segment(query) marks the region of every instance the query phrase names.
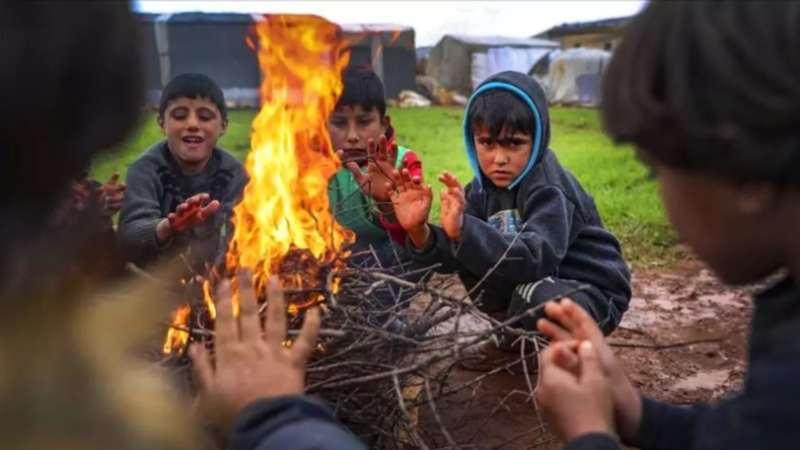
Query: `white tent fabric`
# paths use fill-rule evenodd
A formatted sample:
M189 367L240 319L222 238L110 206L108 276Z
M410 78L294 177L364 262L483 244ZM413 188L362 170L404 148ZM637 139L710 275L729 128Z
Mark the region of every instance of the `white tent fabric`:
M600 100L600 81L612 53L600 50L578 48L560 52L551 61L547 75L539 78L547 91L548 101L552 104L594 107L598 105Z
M474 89L487 78L495 74L505 71L515 71L524 73L550 51L550 48L526 48L504 47L489 48L486 52L475 52L472 56L471 72L472 88Z

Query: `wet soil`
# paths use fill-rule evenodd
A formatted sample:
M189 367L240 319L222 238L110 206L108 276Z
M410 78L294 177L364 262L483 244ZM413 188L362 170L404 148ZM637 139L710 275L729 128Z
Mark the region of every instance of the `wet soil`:
M747 334L751 311L750 298L751 292L723 287L706 269L696 263L688 263L669 271L639 271L634 274L633 285L634 297L620 327L609 338L633 383L647 395L676 404L715 401L739 389L743 375ZM451 440L465 450L501 449L506 450L541 448L560 449L561 445L543 430L530 393L536 381L535 368L528 367L527 377L524 370L503 371L477 382L472 390L466 390L438 404L438 416L429 410L421 409L419 420L425 440L431 448L445 448L449 446L447 438L443 436L438 422L442 422L449 431ZM466 382L481 374L456 370L451 375L451 380ZM485 326L473 320L460 322L462 327L478 328ZM458 284L453 289L463 289Z

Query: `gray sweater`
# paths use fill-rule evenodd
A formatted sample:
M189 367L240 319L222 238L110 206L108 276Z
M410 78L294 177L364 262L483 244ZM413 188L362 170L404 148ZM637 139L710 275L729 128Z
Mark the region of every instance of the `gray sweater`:
M168 148L166 141L162 141L149 149L128 167L126 182L125 202L120 214L118 229L118 240L128 260L140 266L146 266L167 253L179 251L188 253L190 266L197 273L203 273L206 263L213 263L226 246L225 240L232 209L242 194L246 179L243 164L223 149L215 148L207 167L199 173L185 173L178 165ZM156 240L156 228L158 223L190 197L203 193L209 194L212 200L218 200L222 206L208 221L186 231L165 245L159 245Z

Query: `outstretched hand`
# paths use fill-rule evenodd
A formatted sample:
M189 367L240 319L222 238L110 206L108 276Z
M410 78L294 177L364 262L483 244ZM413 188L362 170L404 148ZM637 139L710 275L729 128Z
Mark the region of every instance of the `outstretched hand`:
M287 332L286 308L283 293L273 276L268 285L267 313L263 329L251 273L244 270L238 277L240 308L239 316L235 317L230 283L226 280L221 283L217 295L217 315L215 321L215 362L203 344L193 344L190 350L195 374L201 387L202 397L221 425L227 429L241 411L255 401L289 395L302 394L304 390L306 364L315 347L320 324L319 309L313 308L306 312L305 321L297 339L288 348L283 345Z
M344 162L345 166L352 174L364 194L374 199L382 207L391 207L392 177L397 159L398 149L396 143L389 144L385 136L381 136L377 143L371 138L367 141L367 149L368 161L365 173L356 161ZM340 150L336 152L340 160L344 159L344 151ZM382 208L386 213L386 209Z
M202 205L210 199L209 194L199 194L188 199L176 208L175 212L171 213L166 217L170 228L173 233L181 233L206 221L217 211L220 205L219 201L213 200L205 206Z
M608 381L613 399L616 425L621 436L625 439L632 439L638 430L641 419L641 397L624 372L612 349L607 343L601 330L594 319L576 303L570 299L564 299L559 302L550 302L546 304L544 309L548 319L540 319L537 324L537 329L552 342L556 343L582 341L591 343L595 351L603 373ZM556 360L563 369L577 373L578 366L573 357L572 362L566 354L563 354Z
M102 210L103 214L110 217L120 211L123 205L124 199L124 193L126 189L126 184L119 181L121 174L114 172L107 182L97 191L101 198Z
M418 248L424 247L427 242L430 232L427 224L432 203L432 190L430 185L424 185L420 177L412 176L406 168L401 171L393 171L394 182L396 189L392 197L392 201L397 222L406 230L413 244ZM386 188L390 189L391 185L387 184Z
M460 240L463 225L465 205L465 197L463 189L459 181L455 175L446 171L437 179L447 187L440 193L441 205L441 215L440 219L442 227L449 238L455 241Z

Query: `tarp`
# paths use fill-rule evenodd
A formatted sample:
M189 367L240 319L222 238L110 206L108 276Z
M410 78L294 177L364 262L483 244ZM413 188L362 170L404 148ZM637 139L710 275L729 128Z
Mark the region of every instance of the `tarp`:
M599 50L577 48L555 53L546 74L535 73L534 76L538 78L546 90L549 103L563 105L595 107L600 103L600 82L604 71L611 57L611 53ZM533 73L540 71L532 69Z
M513 38L490 36L481 37L446 35L429 51L426 74L437 79L444 89L467 95L488 77L502 71L511 70L525 73L540 59L554 49L559 47L558 43L541 39Z

